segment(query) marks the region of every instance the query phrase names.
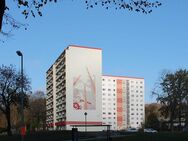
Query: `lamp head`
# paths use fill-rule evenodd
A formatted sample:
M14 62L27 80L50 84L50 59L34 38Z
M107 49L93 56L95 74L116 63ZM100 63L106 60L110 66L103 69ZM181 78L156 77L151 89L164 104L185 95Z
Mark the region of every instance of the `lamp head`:
M16 51L17 55L19 56L23 56L23 53L22 55L21 51Z

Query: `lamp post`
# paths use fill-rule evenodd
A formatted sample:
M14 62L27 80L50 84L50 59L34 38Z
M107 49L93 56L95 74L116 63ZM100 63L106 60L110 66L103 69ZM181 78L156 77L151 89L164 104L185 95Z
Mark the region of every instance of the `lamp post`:
M87 132L87 124L86 126L87 122L87 112L84 113L85 117L85 132Z
M21 109L20 113L21 111L21 131L22 141L24 141L25 130L24 123L24 111L22 110L24 110L23 106L24 102L23 104L24 100L24 96L23 89L24 85L23 82L24 84L23 79L23 55L21 51L16 51L17 55L21 57L21 106L20 111Z

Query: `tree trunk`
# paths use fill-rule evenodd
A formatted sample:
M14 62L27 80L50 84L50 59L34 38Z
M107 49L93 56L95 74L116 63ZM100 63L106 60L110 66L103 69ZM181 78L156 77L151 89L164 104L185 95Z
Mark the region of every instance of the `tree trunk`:
M6 113L7 127L7 132L8 136L11 136L12 135L11 126L10 112L10 108L11 107L7 108Z
M172 133L174 131L173 120L174 118L173 113L173 109L170 113L170 129Z
M5 0L0 0L0 32L2 28L3 17L5 10L5 6L6 8L5 4Z

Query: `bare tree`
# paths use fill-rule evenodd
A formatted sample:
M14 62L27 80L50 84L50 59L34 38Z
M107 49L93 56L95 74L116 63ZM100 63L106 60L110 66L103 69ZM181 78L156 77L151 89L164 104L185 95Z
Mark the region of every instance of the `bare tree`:
M93 8L96 6L101 6L107 9L111 8L120 9L126 9L130 11L142 12L142 13L146 14L151 13L153 8L156 7L161 6L161 4L159 1L155 0L82 0L81 2L85 2L87 10L89 8ZM58 2L58 0L12 0L13 5L14 5L21 9L21 14L26 18L31 15L33 17L35 17L37 15L42 16L42 9L43 7L51 2L55 2L54 3ZM19 28L26 25L19 22L13 17L9 14L10 7L8 6L10 5L6 5L7 0L1 0L0 3L0 30L4 35L8 35L9 32L11 32L12 29ZM7 32L2 31L2 27L3 23L5 26L5 24L9 25L10 30ZM4 16L4 21L3 19ZM73 1L75 0L71 0Z
M20 97L21 89L20 91L21 85L21 80L20 73L16 71L14 67L12 65L8 66L6 66L2 65L0 68L0 108L1 112L5 115L7 123L7 134L9 135L13 134L11 132L11 106L14 105L18 105L18 104L20 101ZM23 81L24 81L23 85L25 93L30 90L30 83L27 77L25 75ZM27 98L26 93L24 96L24 104L25 106L27 102Z

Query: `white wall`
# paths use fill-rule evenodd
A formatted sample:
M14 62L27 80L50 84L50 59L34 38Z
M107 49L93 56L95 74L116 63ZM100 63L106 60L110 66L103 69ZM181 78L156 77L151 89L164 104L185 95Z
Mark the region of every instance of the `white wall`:
M87 112L87 122L90 122L90 124L95 124L97 121L97 123L102 122L102 116L101 112L102 102L101 96L102 88L101 76L102 72L102 50L98 49L93 49L78 47L69 46L66 50L66 117L67 123L68 125L72 123L73 124L77 123L80 124L84 124L85 120L85 118L84 113ZM74 103L78 104L80 109L75 109L73 106ZM87 105L83 102L87 100ZM95 129L99 131L99 128Z

